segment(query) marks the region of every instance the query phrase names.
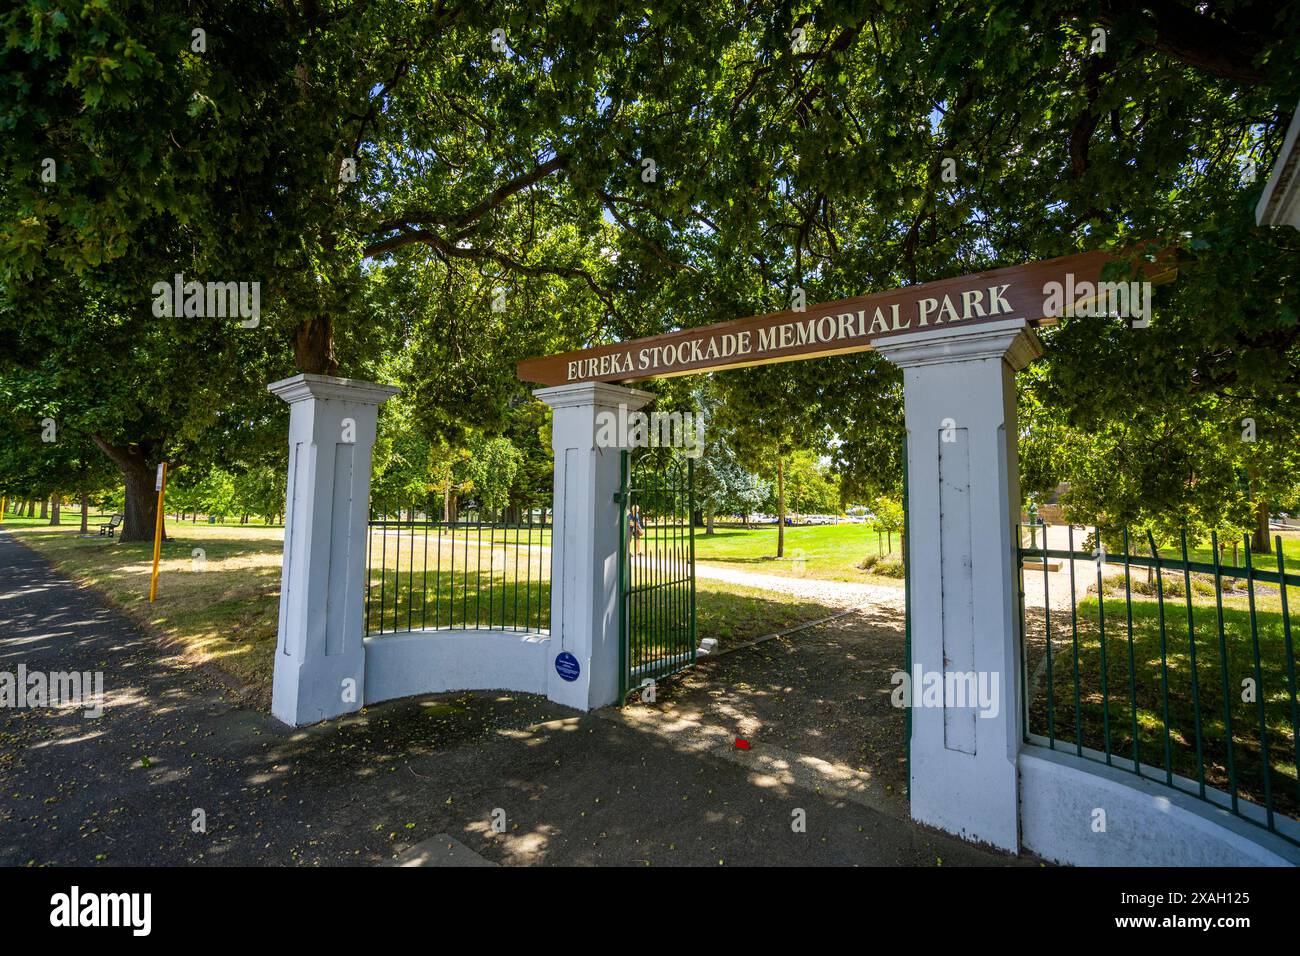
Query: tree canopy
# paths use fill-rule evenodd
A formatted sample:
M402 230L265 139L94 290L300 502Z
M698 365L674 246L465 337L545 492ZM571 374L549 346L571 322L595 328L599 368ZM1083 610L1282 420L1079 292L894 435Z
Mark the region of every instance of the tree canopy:
M0 387L22 448L46 416L114 461L130 488L162 458L236 471L272 467L283 411L261 386L295 370L396 380L407 392L389 414L419 436L398 458L437 470L474 442L509 436L531 478L545 478L544 419L510 371L515 359L1094 248L1121 250L1148 241L1179 250L1179 281L1159 291L1149 328L1108 319L1071 319L1044 334L1049 354L1022 383L1027 491L1069 483L1081 519L1144 522L1187 510L1208 524L1250 522L1295 488L1300 242L1293 230L1255 226L1253 209L1300 92L1300 7L1266 2L1042 0L1019 2L628 3L618 0L180 2L82 4L19 0L0 15L0 129L5 137L0 195ZM901 388L898 373L873 353L719 374L714 386L756 471L760 444L830 456L850 497L896 494L901 478ZM259 283L262 315L251 328L228 316L155 316L152 287L180 273L190 280ZM151 522L151 503L128 493L129 537ZM653 384L665 404L684 400L683 385ZM1243 419L1255 421L1254 441L1240 441ZM4 483L31 483L7 468Z

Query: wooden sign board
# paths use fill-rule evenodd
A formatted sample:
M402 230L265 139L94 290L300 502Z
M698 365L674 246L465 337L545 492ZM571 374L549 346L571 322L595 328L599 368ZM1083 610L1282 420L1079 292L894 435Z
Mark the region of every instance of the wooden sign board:
M1159 284L1175 277L1172 255L1163 252L1133 271L1131 282L1113 281L1101 287L1103 267L1116 259L1106 252L1089 252L895 289L807 307L745 318L619 343L520 361L516 371L519 379L551 386L581 382L626 382L871 350L877 340L905 334L1021 318L1037 325L1049 324L1118 292L1138 296L1141 282Z

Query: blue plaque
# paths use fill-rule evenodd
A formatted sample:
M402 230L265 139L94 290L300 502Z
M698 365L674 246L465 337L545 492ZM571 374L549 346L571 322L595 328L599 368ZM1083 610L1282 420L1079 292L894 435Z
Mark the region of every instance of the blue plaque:
M555 667L557 672L562 679L569 682L577 680L580 675L580 665L575 656L568 652L561 652L555 659Z

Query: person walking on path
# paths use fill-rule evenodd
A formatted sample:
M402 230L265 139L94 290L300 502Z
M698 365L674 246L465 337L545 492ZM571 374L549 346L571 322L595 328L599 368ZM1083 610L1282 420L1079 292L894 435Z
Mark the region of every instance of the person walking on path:
M632 552L635 556L640 554L640 540L644 533L644 520L637 504L633 504L628 515L629 533L631 537Z

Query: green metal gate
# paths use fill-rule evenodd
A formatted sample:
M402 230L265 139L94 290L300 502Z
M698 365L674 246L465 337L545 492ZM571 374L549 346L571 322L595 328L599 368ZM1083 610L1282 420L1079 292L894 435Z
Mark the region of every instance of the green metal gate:
M694 663L697 643L695 602L693 460L659 454L642 455L632 462L627 451L622 456L620 595L620 695Z

